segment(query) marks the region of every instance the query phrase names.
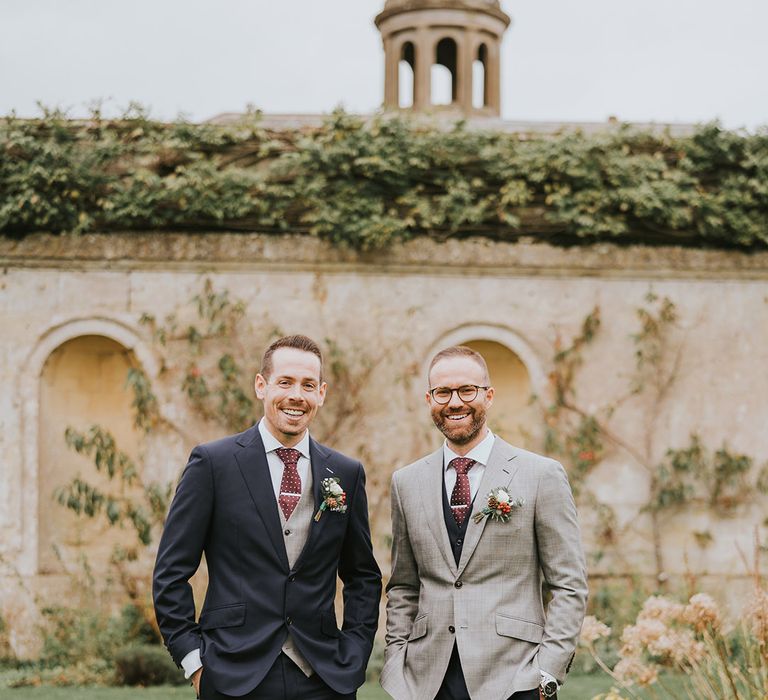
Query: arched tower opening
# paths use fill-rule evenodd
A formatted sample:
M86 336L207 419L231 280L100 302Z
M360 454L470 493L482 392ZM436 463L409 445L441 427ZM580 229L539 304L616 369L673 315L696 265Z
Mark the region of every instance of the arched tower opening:
M472 71L472 100L473 108L477 109L481 109L487 106L487 62L488 52L485 44L480 44L477 50L476 58L473 62Z
M435 48L434 62L431 68L431 105L450 105L456 102L458 91L457 60L457 46L455 40L448 36L439 40Z
M415 67L416 63L415 48L413 42L407 41L402 45L400 53L400 59L398 63L398 106L401 108L412 108L415 101Z

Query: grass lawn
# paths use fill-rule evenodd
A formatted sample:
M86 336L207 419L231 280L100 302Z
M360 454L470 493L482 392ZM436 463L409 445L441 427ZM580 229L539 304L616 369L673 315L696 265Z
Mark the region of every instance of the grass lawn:
M584 675L569 675L566 684L558 694L558 700L590 700L596 695L607 692L612 686L612 680L602 673ZM657 696L666 697L668 691L674 692L679 698L687 698L683 686L683 677L662 675L661 680L664 684L665 691L660 685L655 686ZM654 697L634 687L633 692L639 697L648 699Z
M184 686L164 686L152 688L106 688L94 687L62 688L47 686L35 688L25 688L11 689L6 687L7 673L0 673L0 699L5 700L164 700L184 699L194 700L194 695L190 687ZM610 679L600 673L593 675L571 675L559 695L559 700L591 700L595 695L609 691L611 684ZM358 691L358 700L388 700L389 696L375 683L368 683ZM665 685L683 697L682 686L682 679L672 677L664 679ZM641 697L646 697L640 692Z
M189 686L160 686L151 688L71 687L55 687L51 686L12 688L7 687L7 681L19 675L17 672L0 672L0 700L146 700L194 700L194 693ZM378 683L368 683L358 693L358 700L388 700L389 696L379 687Z

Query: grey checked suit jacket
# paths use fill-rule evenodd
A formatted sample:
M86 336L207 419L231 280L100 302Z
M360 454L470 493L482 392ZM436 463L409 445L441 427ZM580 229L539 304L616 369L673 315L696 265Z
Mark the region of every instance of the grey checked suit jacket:
M473 699L504 700L515 692L538 687L541 667L562 682L568 670L585 612L587 594L586 571L574 501L565 471L558 462L512 446L496 437L473 507L473 515L485 506L490 489L506 486L513 499L523 498L524 506L513 508L509 522L469 521L459 565L455 564L444 520L441 491L443 487L443 449L396 472L392 480L392 572L388 587L385 663L381 675L381 685L396 700L432 700L441 685L455 641L458 647L467 687ZM544 581L552 594L545 612L542 591Z

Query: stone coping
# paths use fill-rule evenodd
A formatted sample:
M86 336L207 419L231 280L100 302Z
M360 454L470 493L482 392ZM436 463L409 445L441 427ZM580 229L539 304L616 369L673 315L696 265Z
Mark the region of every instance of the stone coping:
M671 246L619 246L605 242L566 248L525 239L515 242L495 241L479 237L441 241L423 237L393 246L383 251L361 252L337 247L312 236L301 234L129 232L124 233L69 235L33 234L21 239L0 238L0 266L7 268L64 268L74 270L118 270L149 269L224 270L295 269L312 271L423 274L477 274L507 276L533 275L602 277L768 279L768 252L751 252L696 249Z

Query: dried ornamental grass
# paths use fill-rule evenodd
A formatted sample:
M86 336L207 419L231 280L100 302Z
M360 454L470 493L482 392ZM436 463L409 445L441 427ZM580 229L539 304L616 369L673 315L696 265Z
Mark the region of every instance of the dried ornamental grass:
M611 671L597 653L593 643L609 633L610 629L592 617L585 619L580 642L592 655L598 664L618 684L607 694L599 696L594 700L615 700L639 697L633 688L642 687L651 698L686 698L693 700L768 700L768 592L760 586L759 582L744 611L740 626L735 630L726 629L718 603L709 594L697 593L685 605L660 596L654 596L646 600L634 624L625 627L621 634L620 660ZM664 668L686 675L686 684L683 696L664 685L660 672Z
M601 638L606 637L610 634L611 628L601 622L594 616L585 616L580 635L580 639L583 643L592 644Z

